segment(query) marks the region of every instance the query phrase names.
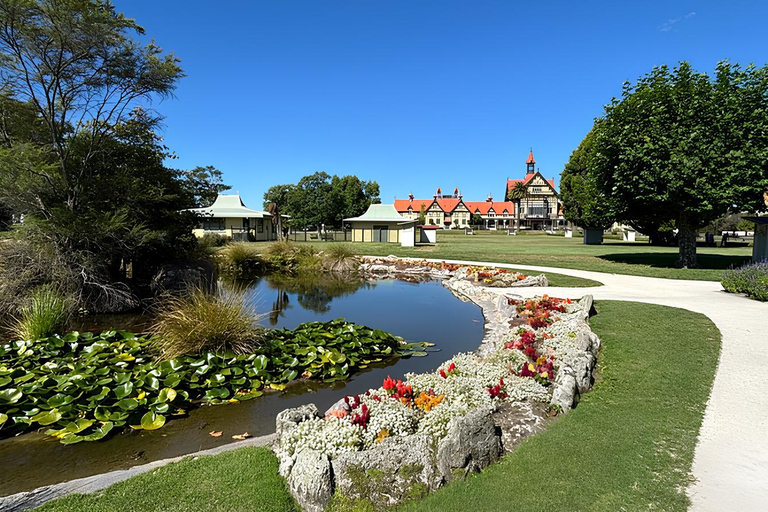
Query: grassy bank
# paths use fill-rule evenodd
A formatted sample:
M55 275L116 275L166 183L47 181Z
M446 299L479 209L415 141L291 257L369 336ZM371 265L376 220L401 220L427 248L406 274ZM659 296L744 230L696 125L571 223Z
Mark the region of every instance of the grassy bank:
M450 485L425 500L413 503L407 510L467 510L487 511L508 510L635 510L644 509L685 510L688 503L684 490L689 480L694 447L716 366L721 338L713 323L702 315L683 310L647 304L605 301L597 304L598 314L590 322L603 343L600 365L601 379L576 409L552 424L547 431L527 440L499 463L463 482ZM275 457L263 450L240 450L230 454L184 461L111 487L101 496L73 496L49 504L43 511L98 510L295 510L284 484L277 476Z
M426 258L475 260L503 263L547 266L612 273L664 278L719 281L724 270L732 266L739 266L750 258L752 249L748 247L721 248L717 247L698 247L699 269L679 269L674 267L678 251L677 247L663 247L651 246L644 242L624 242L617 240L607 240L601 245L584 245L581 239L535 233L508 236L501 232L478 232L473 236L466 236L461 230L450 231L438 231L437 245L405 248L396 244L366 243L349 244L358 252L373 255L390 255ZM554 286L575 286L559 282L560 277L553 275ZM320 249L323 243L314 242Z
M689 481L694 448L716 367L721 337L714 324L702 315L684 310L638 303L600 302L591 323L603 344L601 364L602 379L573 411L562 417L544 432L524 442L500 463L463 482L448 486L406 510L431 511L469 510L484 511L507 510L582 510L587 511L642 510L686 510L689 503L684 491Z
M100 495L75 495L49 503L38 509L42 511L76 512L153 511L224 511L297 512L301 510L288 491L284 479L277 474L278 461L272 452L265 448L245 448L216 456L185 460L133 478L110 487Z

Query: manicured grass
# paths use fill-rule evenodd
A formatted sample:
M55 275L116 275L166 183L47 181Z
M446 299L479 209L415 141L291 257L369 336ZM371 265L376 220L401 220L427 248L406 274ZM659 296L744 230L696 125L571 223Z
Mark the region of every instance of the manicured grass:
M598 314L590 320L593 330L600 336L603 345L599 367L600 377L593 390L583 397L578 407L553 423L546 431L524 441L516 450L482 473L446 487L422 501L412 503L404 509L418 511L583 510L587 511L642 510L685 510L689 503L684 491L689 481L694 448L715 371L720 345L720 334L712 322L702 315L675 308L628 302L602 301L596 304ZM297 510L277 472L277 460L264 449L245 449L230 453L181 462L108 488L101 497L74 496L51 503L42 511L114 510L286 510Z
M138 512L157 511L192 511L196 512L223 511L297 512L301 510L288 491L284 480L277 474L278 462L273 453L265 448L245 448L211 457L189 458L111 486L99 495L73 495L51 502L36 510L51 512L97 512L134 511Z
M712 322L702 315L684 310L648 304L602 301L597 304L598 315L591 319L591 326L603 342L600 366L602 378L574 410L561 417L544 432L528 439L499 463L462 482L447 486L428 498L404 508L415 511L579 510L590 511L641 510L687 510L689 501L684 491L689 482L695 443L714 376L720 345L720 334Z
M663 278L720 281L724 269L740 265L750 259L752 249L748 247L721 248L717 247L701 247L697 249L700 269L679 269L674 267L678 251L677 247L663 247L651 246L644 242L624 242L617 240L605 240L602 245L583 245L581 238L568 238L537 233L528 233L515 236L507 236L502 232L478 231L472 236L467 236L460 230L442 230L437 233L437 244L433 246L418 246L414 248L403 248L396 244L368 243L351 244L357 252L372 255L393 255L426 258L474 260L515 264L536 265ZM559 283L556 278L554 286L573 286ZM316 243L320 249L323 243Z

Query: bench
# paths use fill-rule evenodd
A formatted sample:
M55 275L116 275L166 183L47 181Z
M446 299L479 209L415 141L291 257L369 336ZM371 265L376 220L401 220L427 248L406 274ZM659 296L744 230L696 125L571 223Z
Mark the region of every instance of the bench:
M474 235L474 233L472 229L465 229L465 235Z

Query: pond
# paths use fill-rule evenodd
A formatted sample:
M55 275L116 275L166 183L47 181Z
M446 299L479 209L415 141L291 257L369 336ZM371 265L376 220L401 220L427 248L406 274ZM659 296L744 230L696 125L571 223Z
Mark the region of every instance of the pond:
M0 440L0 497L41 486L74 479L181 455L234 442L230 436L247 432L256 437L274 432L275 417L283 409L314 402L322 412L343 396L378 387L387 375L400 379L407 372L430 371L457 352L476 350L483 336L483 319L481 309L474 304L460 301L438 282L410 283L396 280L358 281L322 276L300 281L268 276L246 284L248 297L264 315L260 320L264 326L292 328L307 321L325 321L342 317L350 321L387 331L411 341L430 341L441 351L430 352L427 357L413 357L382 364L355 375L349 381L332 384L300 381L279 392L270 393L256 399L235 404L199 407L187 417L170 421L161 429L154 431L132 431L115 435L103 442L87 442L67 446L39 432ZM109 321L125 324L114 326L124 328L146 324L146 319L113 316ZM213 430L223 431L222 437L214 438L207 433ZM89 319L91 325L103 326L104 319Z

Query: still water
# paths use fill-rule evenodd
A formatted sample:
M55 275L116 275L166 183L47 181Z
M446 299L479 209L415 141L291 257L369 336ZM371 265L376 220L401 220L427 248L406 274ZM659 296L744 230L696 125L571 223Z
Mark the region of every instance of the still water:
M473 304L460 301L438 282L410 283L396 280L356 281L322 276L300 281L268 276L246 284L248 297L263 316L260 321L267 327L292 328L307 321L325 321L342 317L350 321L387 331L411 341L428 341L436 344L437 352L430 352L428 356L395 360L355 375L348 381L331 385L314 382L298 382L281 392L274 392L250 401L218 406L204 406L190 412L188 417L173 420L157 431L131 431L113 436L106 441L82 443L66 446L38 432L0 440L0 497L45 485L143 464L155 460L182 455L232 442L231 436L247 432L256 437L274 432L275 416L284 409L314 402L322 412L343 396L379 387L384 377L402 378L405 373L430 371L457 352L476 350L483 336L483 318L480 308ZM218 439L207 435L211 430L224 431ZM134 318L130 322L135 326L147 320ZM113 325L122 329L131 325ZM119 323L119 316L110 320Z

